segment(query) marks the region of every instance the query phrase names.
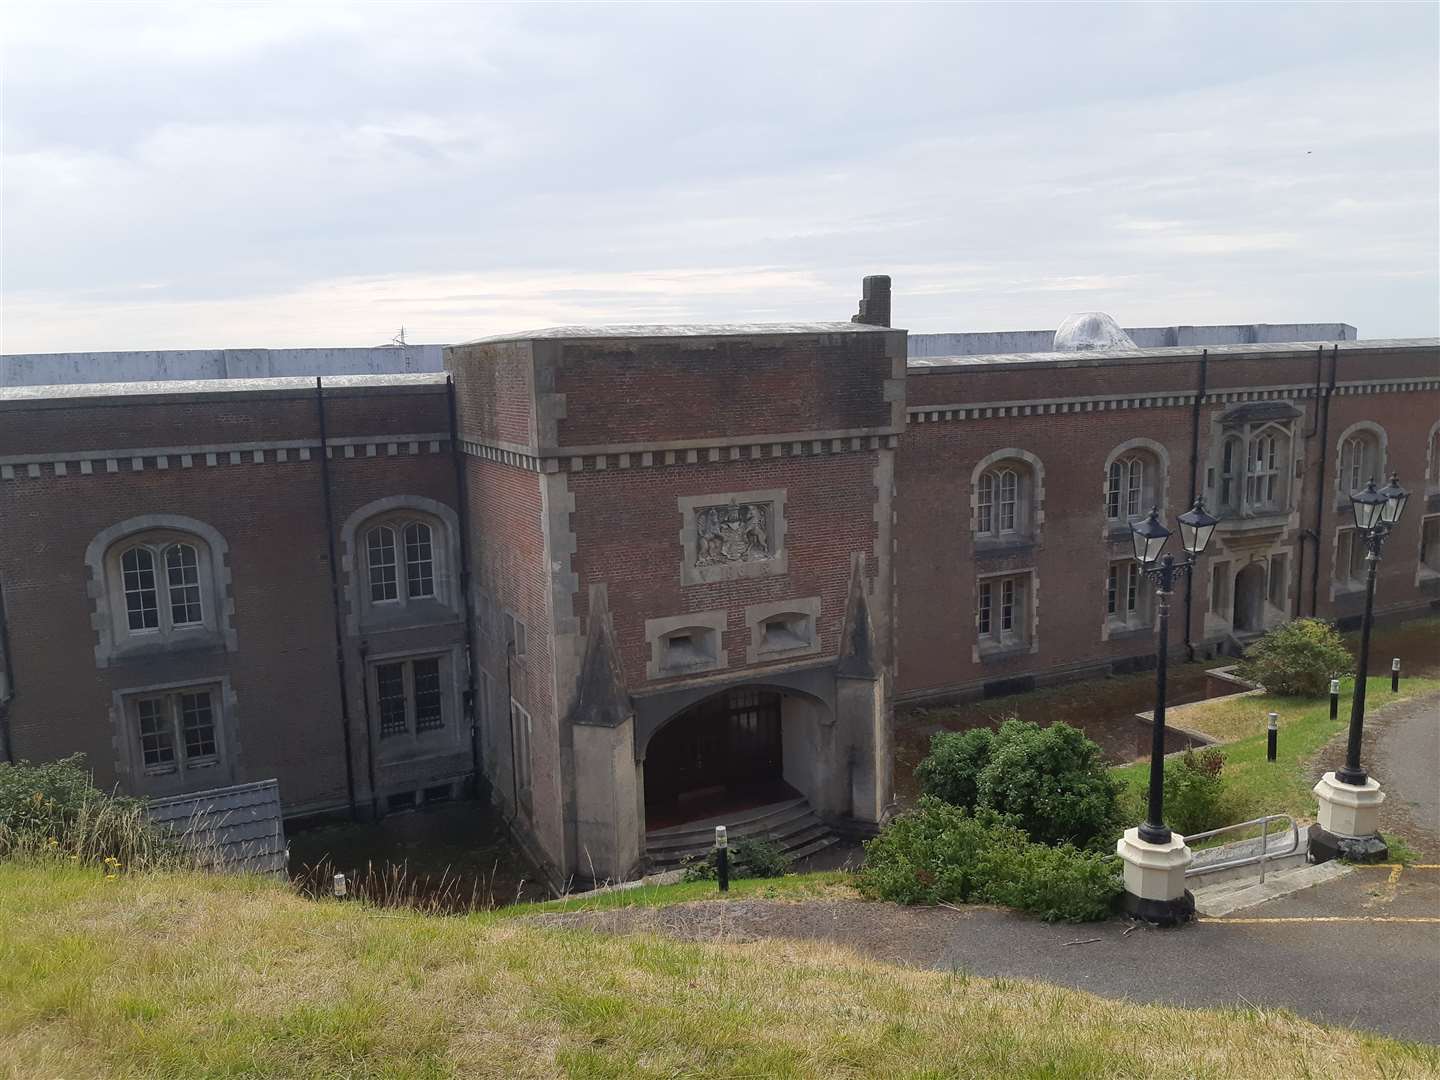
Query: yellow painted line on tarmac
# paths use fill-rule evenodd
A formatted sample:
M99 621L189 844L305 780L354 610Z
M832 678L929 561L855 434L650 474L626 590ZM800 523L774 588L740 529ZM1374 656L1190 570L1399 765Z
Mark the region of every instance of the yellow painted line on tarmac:
M1392 923L1415 924L1440 924L1440 916L1431 917L1375 916L1295 916L1293 917L1242 917L1238 918L1224 917L1203 917L1201 921L1213 923L1246 924L1315 923Z

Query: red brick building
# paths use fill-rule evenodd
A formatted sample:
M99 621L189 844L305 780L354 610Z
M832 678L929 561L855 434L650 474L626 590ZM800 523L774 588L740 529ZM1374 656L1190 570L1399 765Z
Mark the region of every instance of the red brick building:
M891 805L890 708L895 701L962 697L1148 664L1153 646L1150 596L1130 572L1128 522L1156 504L1170 519L1199 495L1225 519L1180 613L1186 647L1216 651L1296 615L1355 618L1361 597L1345 496L1357 480L1397 470L1416 496L1382 563L1377 606L1396 613L1440 599L1440 348L1434 340L1182 347L906 360L906 332L888 328L888 295L873 288L857 322L771 326L566 328L451 347L445 375L243 380L0 389L0 760L87 753L101 781L155 796L277 776L288 813L380 814L451 795L477 777L555 878L629 877L660 847L646 829L696 816L727 792L790 792L831 829L874 827Z

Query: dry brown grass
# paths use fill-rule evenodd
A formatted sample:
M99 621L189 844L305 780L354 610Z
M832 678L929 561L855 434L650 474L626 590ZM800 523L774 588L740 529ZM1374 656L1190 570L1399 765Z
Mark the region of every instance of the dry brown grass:
M16 1077L678 1077L935 1077L1422 1076L1440 1069L1436 1050L1309 1023L1285 1012L1188 1010L1119 1003L1045 985L891 968L830 946L780 942L718 946L547 929L495 914L448 918L305 900L272 882L167 874L123 876L116 880L66 866L9 863L0 873L0 1062Z

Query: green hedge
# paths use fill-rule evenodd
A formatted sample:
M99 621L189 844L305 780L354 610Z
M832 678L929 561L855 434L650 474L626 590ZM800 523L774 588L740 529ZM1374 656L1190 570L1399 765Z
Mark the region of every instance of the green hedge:
M999 904L1025 911L1048 921L1089 921L1106 918L1114 909L1122 888L1119 860L1112 855L1081 851L1072 845L1051 846L1030 840L1024 831L984 809L973 814L932 796L922 796L917 808L896 818L866 845L865 861L857 882L863 896L908 904L975 902Z

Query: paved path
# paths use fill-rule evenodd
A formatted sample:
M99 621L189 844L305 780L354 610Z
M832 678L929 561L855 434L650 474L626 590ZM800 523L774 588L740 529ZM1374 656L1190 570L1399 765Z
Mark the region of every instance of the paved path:
M1398 831L1425 855L1433 859L1440 856L1440 695L1433 695L1386 710L1378 727L1373 770L1387 791L1388 815Z
M1220 919L1204 919L1184 929L1165 931L1116 919L1102 924L1048 925L1006 911L983 908L913 908L846 900L794 902L749 900L703 901L662 908L631 908L538 917L541 922L616 933L653 932L689 940L733 943L791 937L835 943L882 961L987 976L1041 980L1114 998L1188 1006L1281 1007L1321 1022L1364 1028L1404 1038L1440 1043L1440 869L1407 869L1396 877L1391 867L1359 869L1336 881Z

